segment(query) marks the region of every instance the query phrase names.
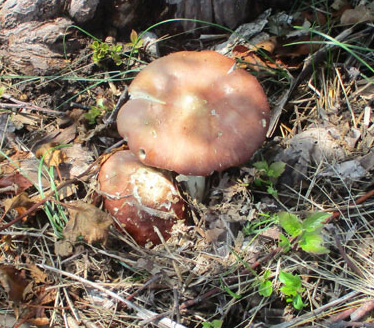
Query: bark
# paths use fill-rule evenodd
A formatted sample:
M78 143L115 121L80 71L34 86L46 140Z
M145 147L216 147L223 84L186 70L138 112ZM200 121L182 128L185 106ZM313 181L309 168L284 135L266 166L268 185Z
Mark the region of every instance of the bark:
M247 19L249 15L249 6L252 1L250 0L165 0L170 4L176 4L177 8L176 13L176 18L182 18L195 19L215 23L232 29L236 27ZM187 30L196 28L199 24L192 21L182 22L183 28Z
M3 44L0 54L2 56L5 63L17 71L27 75L52 75L66 66L66 61L64 57L64 47L62 38L66 31L67 27L73 24L71 20L64 18L58 18L52 21L42 22L33 21L23 23L12 29L2 30L0 33L0 40Z
M2 8L0 14L0 20L1 28L6 29L11 29L22 23L33 21L40 21L47 20L55 16L61 9L64 3L64 0L8 0L3 3Z

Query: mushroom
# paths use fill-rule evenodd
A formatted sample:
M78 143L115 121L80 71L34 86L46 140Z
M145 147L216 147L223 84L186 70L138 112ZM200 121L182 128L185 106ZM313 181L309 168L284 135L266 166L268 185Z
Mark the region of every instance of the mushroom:
M172 227L177 221L185 219L185 204L178 191L172 181L169 173L145 166L129 151L118 151L109 157L101 167L98 178L101 192L104 198L104 206L108 211L134 239L139 245L143 246L150 242L154 245L159 244L161 241L154 227L157 227L162 236L166 240L169 238Z
M242 69L237 69L235 61L213 51L182 51L157 59L140 72L129 87L130 100L120 109L117 120L118 133L127 141L130 149L143 164L168 170L189 176L208 176L214 171L222 171L230 167L242 164L251 158L253 154L262 144L265 139L269 117L269 107L266 96L260 84L254 76Z

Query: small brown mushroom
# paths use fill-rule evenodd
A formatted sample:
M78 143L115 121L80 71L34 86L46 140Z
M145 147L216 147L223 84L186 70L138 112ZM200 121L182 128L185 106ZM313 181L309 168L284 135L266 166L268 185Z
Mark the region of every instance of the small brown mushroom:
M155 245L160 243L160 239L154 228L156 226L166 241L169 238L172 227L178 220L184 220L185 216L185 204L179 193L168 174L144 165L129 151L118 151L109 157L101 167L98 178L101 192L105 200L104 203L105 207L129 233L140 246L150 242Z
M269 107L265 93L256 78L244 70L236 68L235 61L213 51L190 52L182 51L163 57L153 62L140 72L129 87L130 99L120 110L117 120L118 130L121 136L127 140L130 150L146 165L178 172L185 175L204 176L216 171L223 171L229 167L242 164L251 158L253 154L262 144L265 139L269 117Z

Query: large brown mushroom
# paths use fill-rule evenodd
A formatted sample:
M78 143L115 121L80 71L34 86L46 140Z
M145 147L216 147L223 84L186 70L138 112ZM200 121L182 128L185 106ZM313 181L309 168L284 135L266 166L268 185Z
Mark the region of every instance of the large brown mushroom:
M235 61L213 51L190 52L184 51L175 53L156 60L140 72L129 87L130 99L120 110L117 120L118 130L121 136L127 140L130 150L146 165L178 172L185 175L203 176L242 164L251 158L253 154L262 144L265 138L269 117L269 107L265 93L256 78L244 70L236 68Z
M169 239L172 226L179 220L184 220L185 216L185 204L178 191L174 185L168 173L151 168L144 165L129 151L118 151L112 155L105 161L100 170L98 179L100 184L101 193L105 199L104 203L105 207L129 233L140 246L150 242L154 245L159 244L161 241L154 227L157 227L165 240Z

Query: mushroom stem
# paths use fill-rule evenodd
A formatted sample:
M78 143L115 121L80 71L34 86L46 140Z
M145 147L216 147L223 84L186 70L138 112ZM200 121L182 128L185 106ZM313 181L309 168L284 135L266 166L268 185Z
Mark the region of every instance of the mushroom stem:
M193 198L200 202L202 202L202 201L204 197L206 184L206 177L204 176L192 176L180 174L176 177L176 180L184 186L188 194Z

